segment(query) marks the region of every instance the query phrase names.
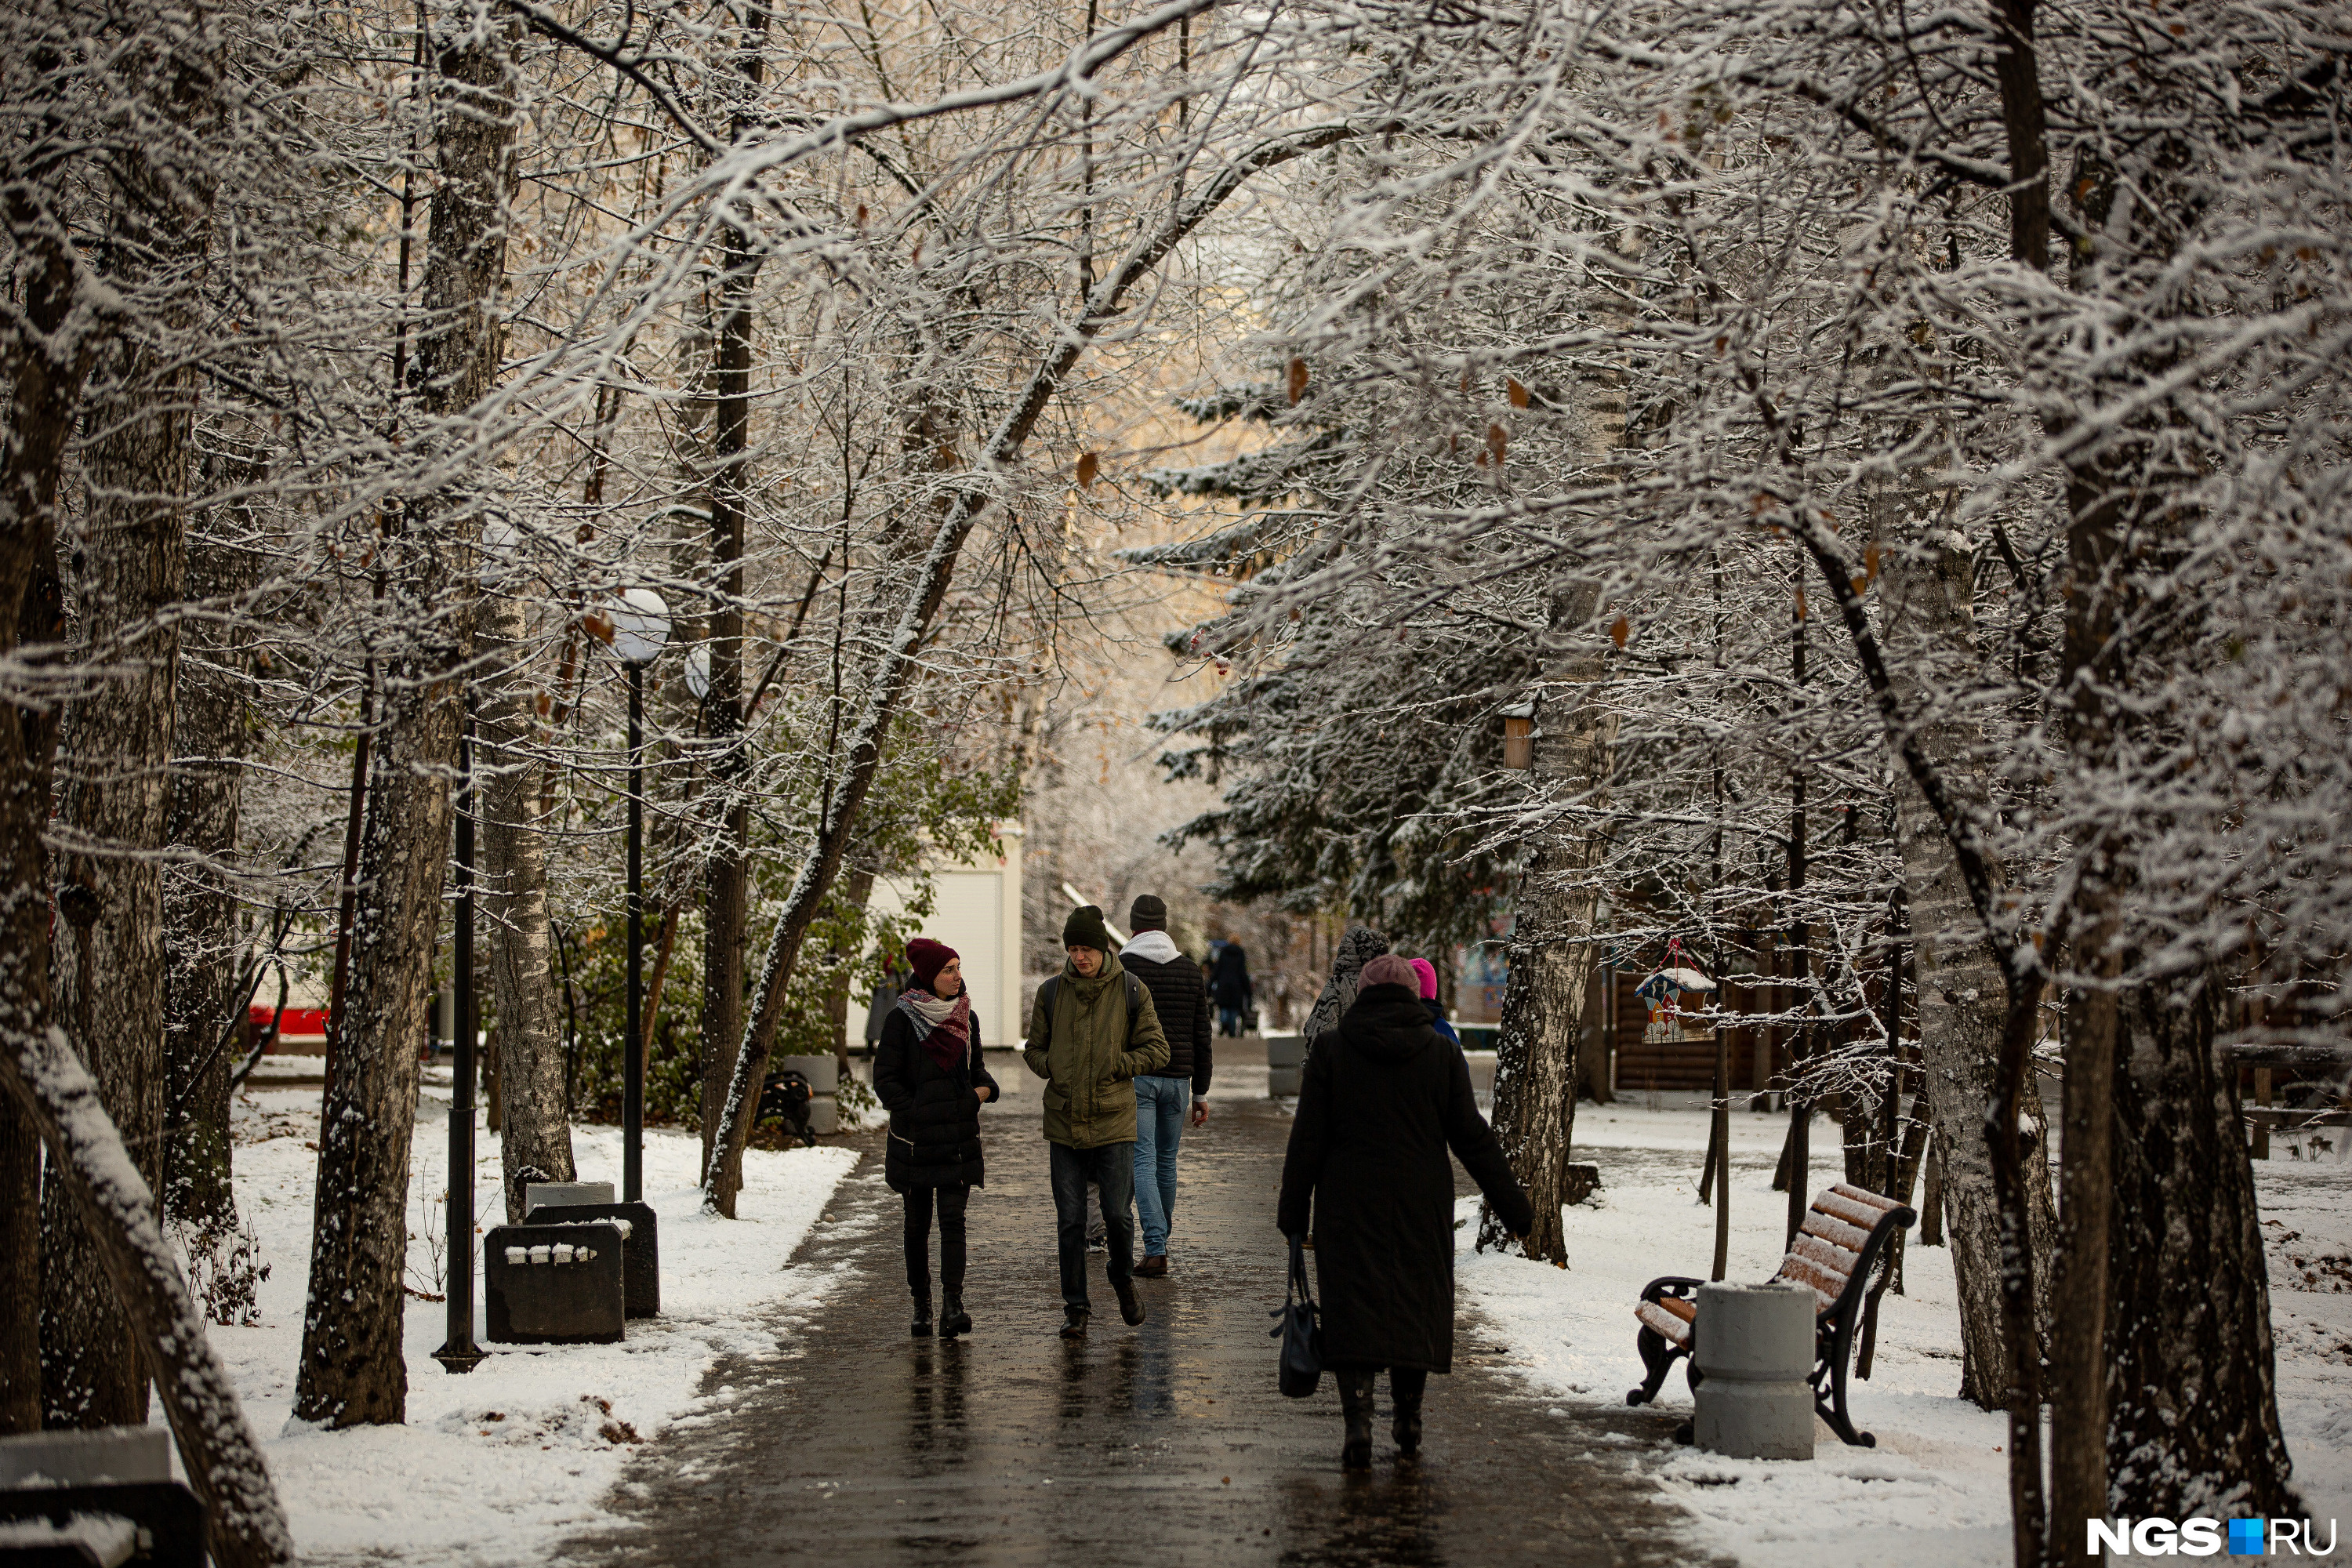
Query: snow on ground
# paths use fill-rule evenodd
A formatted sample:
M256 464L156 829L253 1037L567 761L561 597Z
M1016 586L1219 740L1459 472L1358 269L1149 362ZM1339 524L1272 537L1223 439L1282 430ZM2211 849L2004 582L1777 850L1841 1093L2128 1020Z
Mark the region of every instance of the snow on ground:
M236 1184L240 1212L254 1226L270 1277L258 1287L261 1327L211 1330L264 1448L304 1559L487 1565L542 1561L557 1538L592 1523L638 1442L654 1440L664 1426L725 1405L731 1389L701 1394L705 1374L721 1354L772 1352L776 1341L762 1322L779 1303L809 1301L834 1279L788 1262L858 1155L839 1146L748 1153L739 1221L719 1221L701 1213L696 1181L699 1142L691 1136L648 1129L645 1149L646 1195L661 1216L662 1318L630 1323L624 1343L530 1350L497 1346L472 1374L449 1375L430 1356L446 1339L444 1305L411 1298L406 1316L407 1425L327 1431L290 1420L308 1272L320 1089L313 1087L247 1093L236 1103ZM415 1137L410 1208L410 1285L438 1295L446 1165L446 1094L427 1089ZM572 1132L581 1179L619 1181L620 1130L579 1126ZM498 1140L481 1133L474 1195L482 1228L503 1221Z
M1883 1297L1873 1378L1849 1385L1855 1424L1877 1436L1876 1448L1848 1448L1818 1422L1813 1461L1736 1461L1686 1448L1634 1458L1695 1520L1699 1544L1750 1568L1814 1568L1822 1562L1902 1563L1906 1568L1973 1568L2009 1562L2005 1419L1960 1400L1958 1308L1948 1248L1906 1246L1905 1295ZM1570 1404L1617 1405L1642 1377L1633 1309L1643 1284L1661 1274L1706 1275L1712 1258L1715 1211L1695 1202L1707 1134L1705 1110L1619 1105L1578 1108L1577 1158L1599 1163L1604 1185L1596 1205L1564 1210L1571 1269L1472 1251L1476 1200L1465 1201L1457 1266L1464 1292L1500 1332L1533 1384ZM2267 1225L2283 1425L2311 1513L2352 1523L2352 1163L2259 1161L2255 1164ZM1779 1268L1788 1195L1769 1188L1787 1119L1742 1111L1733 1114L1729 1279L1761 1282ZM1815 1122L1808 1198L1843 1173L1835 1126ZM1661 1391L1659 1407L1687 1414L1691 1397L1679 1365Z

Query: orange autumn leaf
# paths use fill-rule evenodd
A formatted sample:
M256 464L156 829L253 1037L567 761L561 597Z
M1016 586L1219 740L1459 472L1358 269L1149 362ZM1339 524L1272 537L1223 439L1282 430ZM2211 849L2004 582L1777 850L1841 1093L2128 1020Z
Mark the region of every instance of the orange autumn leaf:
M1505 459L1507 449L1507 435L1503 426L1498 423L1489 424L1486 443L1495 463L1499 466Z
M1076 476L1080 488L1089 488L1097 476L1099 466L1098 455L1090 451L1080 454L1076 466Z
M1610 628L1610 636L1616 647L1622 650L1625 648L1630 638L1631 629L1629 618L1622 613L1614 621Z
M1507 389L1509 401L1513 407L1524 409L1529 406L1530 397L1528 388L1515 378L1507 377Z
M607 618L593 612L582 616L580 625L590 636L609 646L614 638L614 624Z
M1294 405L1299 402L1309 383L1309 371L1303 357L1293 357L1288 363L1286 374L1286 390L1288 402Z

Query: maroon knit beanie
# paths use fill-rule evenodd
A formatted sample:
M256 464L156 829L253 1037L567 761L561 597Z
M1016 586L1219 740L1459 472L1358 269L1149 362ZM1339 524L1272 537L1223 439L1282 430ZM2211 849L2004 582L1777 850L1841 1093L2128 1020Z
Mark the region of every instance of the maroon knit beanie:
M907 949L908 961L914 973L916 984L926 991L934 991L936 979L940 972L948 963L959 959L960 955L954 949L929 938L918 937L908 942Z

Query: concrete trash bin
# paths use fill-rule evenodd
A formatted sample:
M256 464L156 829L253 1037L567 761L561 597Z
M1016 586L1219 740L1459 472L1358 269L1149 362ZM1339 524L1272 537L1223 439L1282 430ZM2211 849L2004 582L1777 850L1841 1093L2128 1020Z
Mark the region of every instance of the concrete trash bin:
M1295 1033L1266 1034L1263 1037L1268 1068L1268 1092L1270 1098L1295 1098L1301 1092L1306 1047L1303 1035Z
M1693 1334L1696 1371L1693 1442L1706 1450L1739 1458L1810 1459L1814 1457L1814 1406L1808 1378L1815 1357L1815 1296L1810 1289L1775 1284L1753 1288L1712 1284L1700 1287Z

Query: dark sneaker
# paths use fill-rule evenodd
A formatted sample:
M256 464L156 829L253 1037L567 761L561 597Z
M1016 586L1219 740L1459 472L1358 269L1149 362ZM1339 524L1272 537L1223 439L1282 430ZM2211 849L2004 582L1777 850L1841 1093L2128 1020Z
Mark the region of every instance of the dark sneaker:
M1140 1325L1146 1319L1147 1313L1130 1281L1114 1281L1113 1288L1118 1298L1123 1321L1129 1326Z
M1066 1309L1066 1321L1060 1331L1060 1337L1066 1341L1084 1340L1087 1336L1090 1313L1084 1309Z
M1108 1250L1107 1231L1100 1221L1097 1220L1089 1225L1087 1235L1087 1247L1090 1252L1103 1252Z
M1163 1279L1168 1273L1168 1261L1165 1255L1148 1255L1135 1267L1134 1273L1137 1278Z

